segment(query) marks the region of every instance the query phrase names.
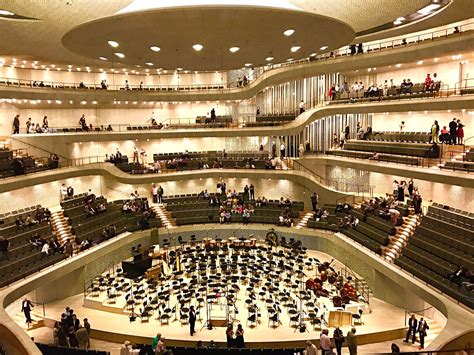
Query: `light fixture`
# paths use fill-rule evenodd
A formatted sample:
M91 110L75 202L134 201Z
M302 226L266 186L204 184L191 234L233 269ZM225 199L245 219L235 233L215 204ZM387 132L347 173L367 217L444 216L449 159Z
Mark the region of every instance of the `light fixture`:
M176 69L177 71L181 71L184 69L181 67L177 67Z
M115 48L119 46L119 43L115 41L111 40L109 40L108 43L111 47Z
M398 63L400 64L396 64L396 67L399 68L400 68L402 64Z
M312 53L311 52L310 57L314 57L318 54L316 53Z
M442 5L435 3L433 3L417 11L418 14L425 16L431 12L439 8Z
M123 53L117 52L116 51L115 55L120 58L124 58L125 56Z
M274 57L268 56L270 57L265 58L266 61L270 61L274 60Z
M98 58L101 60L106 61L107 59L108 58L102 56Z
M229 51L233 53L234 53L240 50L240 48L238 47L233 47L229 48Z
M393 23L394 25L398 25L402 24L405 20L405 17L398 17Z
M160 47L156 46L151 46L150 49L155 52L159 52L161 49Z
M201 51L203 48L204 47L200 44L195 44L192 46L195 51Z
M146 62L148 63L144 63L149 66L152 66L155 65L151 62Z
M329 47L326 45L322 46L321 45L320 50L325 50Z
M439 58L434 58L434 62L438 62L439 60Z
M0 9L0 15L3 16L14 16L15 14L11 12L6 10Z
M247 63L246 62L245 67L250 67L254 64L250 63Z
M421 60L417 62L418 65L422 65L423 64L423 60Z
M292 48L290 49L292 53L294 53L298 51L301 47L302 46L292 46L294 47L290 47Z
M290 62L294 60L294 58L291 58L287 59L287 62Z
M295 30L293 29L288 29L284 31L283 34L288 37L294 34Z

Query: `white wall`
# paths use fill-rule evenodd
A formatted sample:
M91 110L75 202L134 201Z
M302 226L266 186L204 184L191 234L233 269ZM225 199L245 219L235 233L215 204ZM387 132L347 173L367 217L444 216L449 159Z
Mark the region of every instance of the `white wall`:
M170 72L158 75L155 69L141 68L135 70L141 74L132 74L130 70L128 75L124 74L123 69L116 69L121 73L103 72L99 72L100 66L93 69L97 72L87 72L86 67L80 67L81 71L77 71L76 66L73 67L70 73L64 65L59 72L54 68L47 70L37 70L23 69L19 67L12 68L8 66L0 67L0 77L5 78L31 80L48 82L48 81L68 83L80 83L81 81L87 84L99 84L102 80L106 80L109 85L114 85L123 86L126 79L130 85L139 85L142 80L145 85L189 85L212 84L226 84L227 74L219 72L201 73L191 72L187 74L184 72L178 75ZM17 64L21 66L21 62Z
M399 131L399 126L401 121L405 121L405 132L429 132L434 120L437 120L441 128L444 126L448 126L449 122L455 117L460 120L465 125L464 130L464 137L466 138L474 136L474 111L464 111L466 112L458 111L429 112L393 113L375 113L372 117L372 126L374 131ZM474 140L467 142L474 146Z

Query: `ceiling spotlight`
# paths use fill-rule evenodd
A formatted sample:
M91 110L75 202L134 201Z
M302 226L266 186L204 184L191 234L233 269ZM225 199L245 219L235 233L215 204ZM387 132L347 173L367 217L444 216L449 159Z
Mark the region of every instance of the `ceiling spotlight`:
M123 53L117 52L116 51L115 55L120 58L124 58L125 56Z
M435 3L433 3L417 11L418 14L425 16L431 12L439 8L442 5Z
M416 63L419 65L423 64L423 60L421 60Z
M181 67L177 67L176 69L177 71L181 71L184 69Z
M233 53L234 53L240 50L240 48L238 47L233 47L229 48L229 51Z
M150 49L155 52L159 52L161 49L160 47L156 46L151 46Z
M3 16L14 16L15 14L9 11L0 9L0 15Z
M200 44L195 44L192 46L195 51L201 51L203 48L204 47Z
M302 47L300 46L295 46L291 47L290 51L294 53L296 52Z
M274 57L270 56L264 59L267 61L271 61L274 60Z
M115 41L111 40L109 40L108 43L111 47L115 48L119 46L119 43Z
M401 66L400 62L399 64L396 64L397 69L398 68L402 67Z
M311 52L310 57L314 57L318 54L316 53L312 53Z
M102 56L98 58L101 60L105 61L108 59L106 57L102 57Z
M284 31L283 34L288 37L294 34L295 30L293 29L288 29Z
M290 62L294 60L294 58L291 58L287 59L287 62Z
M247 63L246 62L245 67L250 67L254 64L250 63Z
M398 17L393 23L394 25L398 25L402 24L405 20L405 17Z
M329 47L326 45L322 46L321 45L320 50L325 50Z
M146 62L148 63L144 63L149 66L152 66L155 65L151 62Z

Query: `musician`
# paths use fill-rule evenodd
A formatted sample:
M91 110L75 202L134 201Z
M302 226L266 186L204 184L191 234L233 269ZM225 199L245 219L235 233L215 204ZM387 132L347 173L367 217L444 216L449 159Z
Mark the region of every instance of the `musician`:
M412 343L414 344L416 340L416 335L418 322L414 314L412 314L409 320L409 326L407 334L405 339L404 342L408 342L410 335L412 335Z
M195 332L195 331L196 313L194 307L195 306L190 306L188 320L189 318L190 331L190 335L193 336L193 335Z
M417 330L419 335L420 341L420 345L419 349L422 350L424 349L424 340L427 334L427 329L428 331L429 327L426 321L422 317L418 323L418 328Z
M345 340L343 334L343 333L339 326L337 326L333 334L334 342L336 347L337 353L337 355L341 355L342 353L342 346Z
M229 324L226 330L227 348L232 348L234 345L234 333L232 324Z

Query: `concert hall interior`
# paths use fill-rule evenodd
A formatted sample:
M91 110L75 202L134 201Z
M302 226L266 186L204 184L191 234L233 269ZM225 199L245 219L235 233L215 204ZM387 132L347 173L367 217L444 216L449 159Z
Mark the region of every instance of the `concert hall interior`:
M314 0L64 0L30 1L0 1L0 355L258 354L291 355L379 353L474 354L474 34L474 0L362 0L358 2Z

